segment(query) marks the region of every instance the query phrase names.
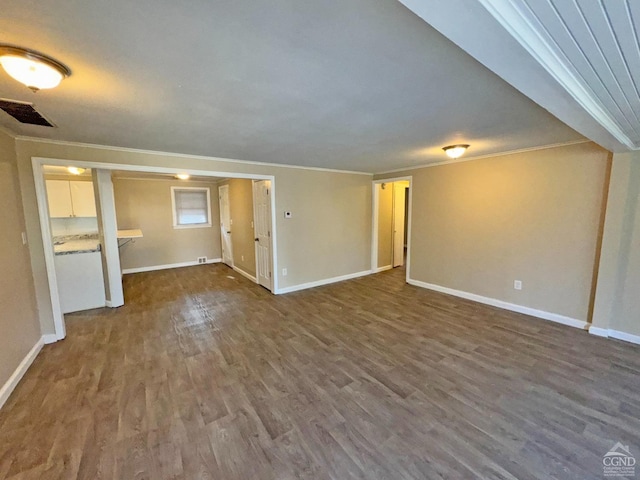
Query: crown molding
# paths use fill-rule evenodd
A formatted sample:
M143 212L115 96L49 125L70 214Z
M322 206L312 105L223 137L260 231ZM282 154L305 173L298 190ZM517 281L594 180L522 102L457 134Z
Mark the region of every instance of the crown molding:
M134 153L192 159L222 162L227 163L260 166L266 166L295 169L336 173L373 176L373 173L369 172L344 170L318 167L312 167L245 160L208 156L150 150L94 144L68 141L45 139L37 137L23 136L13 136L18 141L52 144L54 145L78 147L130 153Z
M531 147L488 154L468 157L461 157L457 159L448 159L396 169L374 173L378 175L401 172L431 167L447 165L478 160L487 159L491 158L518 154L555 148L559 148L587 143L594 143L587 139L581 139L583 140L578 140L560 143Z

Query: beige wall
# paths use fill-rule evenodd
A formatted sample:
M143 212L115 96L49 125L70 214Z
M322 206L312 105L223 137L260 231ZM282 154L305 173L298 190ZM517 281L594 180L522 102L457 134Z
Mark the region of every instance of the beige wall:
M8 380L20 363L40 338L40 333L28 247L22 243L21 232L25 231L16 165L15 145L13 138L0 131L0 206L0 273L0 336L0 388Z
M393 225L393 183L386 183L384 190L380 184L376 184L378 195L378 226L377 230L378 238L378 246L377 267L386 267L392 264Z
M622 332L640 337L640 152L614 154L600 261L593 321L594 327Z
M219 210L217 198L217 186L215 182L203 182L154 179L138 179L114 178L113 180L118 229L128 229L141 228L144 237L136 239L120 248L121 266L122 270L195 261L203 255L209 259L219 259L221 255L219 217ZM212 227L177 229L173 228L173 220L171 186L182 187L205 187L210 189Z
M234 266L253 276L256 276L255 238L253 224L253 184L252 180L246 179L231 179L220 184L229 184L229 192L230 212L232 223L231 231L232 249Z
M588 317L598 237L602 219L602 204L608 165L608 152L591 143L554 148L419 169L393 175L413 175L413 204L410 271L412 279L586 321ZM520 292L513 288L514 280L523 281L523 288Z
M22 139L16 141L22 196L28 232L32 239L31 257L42 330L46 333L53 333L52 316L33 178L31 157L39 157L94 162L202 170L217 172L274 175L275 179L278 272L276 272L279 288L287 287L369 270L371 261L370 241L371 233L371 175L364 175L234 162L197 157L170 155ZM286 209L295 213L292 219L283 219ZM281 268L288 268L288 276L282 277Z

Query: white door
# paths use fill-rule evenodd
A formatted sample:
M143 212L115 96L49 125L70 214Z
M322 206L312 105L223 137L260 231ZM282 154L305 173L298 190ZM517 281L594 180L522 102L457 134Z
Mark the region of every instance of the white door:
M271 244L271 183L268 179L267 180L255 181L253 186L254 198L254 225L256 248L256 272L258 283L268 289L272 291L271 252L272 249Z
M219 187L220 226L221 228L222 255L222 259L224 263L233 268L233 257L231 237L231 221L229 197L229 185L224 185Z
M404 241L405 219L405 186L403 183L395 182L393 184L393 267L402 266L404 263Z

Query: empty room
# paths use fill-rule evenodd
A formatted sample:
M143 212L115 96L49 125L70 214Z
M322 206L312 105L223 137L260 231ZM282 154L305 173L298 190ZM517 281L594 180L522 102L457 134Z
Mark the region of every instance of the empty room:
M41 2L5 0L0 17L0 399L0 480L49 479L551 479L640 478L640 252L640 5L632 1L432 0L224 1L180 3L167 1Z

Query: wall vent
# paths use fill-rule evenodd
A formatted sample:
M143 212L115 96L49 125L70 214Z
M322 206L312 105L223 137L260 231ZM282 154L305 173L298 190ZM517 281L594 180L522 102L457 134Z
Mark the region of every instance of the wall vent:
M43 117L39 112L35 110L32 104L24 102L14 101L15 100L0 99L0 109L4 111L11 116L23 124L27 124L50 127L53 127L53 124Z

